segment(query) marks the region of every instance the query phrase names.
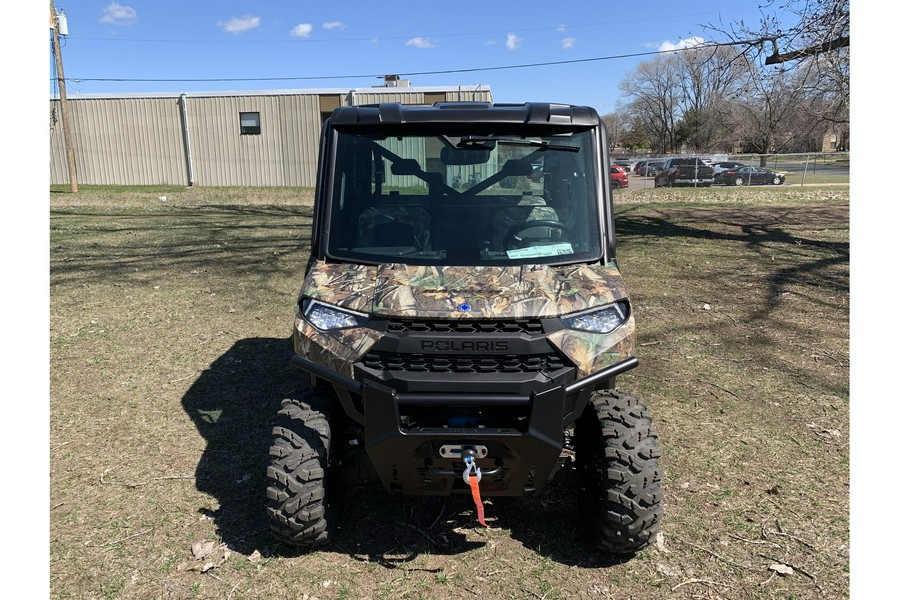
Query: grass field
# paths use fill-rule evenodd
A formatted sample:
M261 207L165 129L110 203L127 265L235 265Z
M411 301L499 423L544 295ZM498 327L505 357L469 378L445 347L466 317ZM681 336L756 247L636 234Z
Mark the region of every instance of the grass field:
M306 383L288 364L292 351L287 341L308 246L312 191L308 189L83 188L77 196L53 187L50 196L50 451L50 591L52 598L615 598L841 599L849 597L849 190L846 186L622 192L616 196L619 258L637 316L641 367L618 378L619 386L644 397L654 418L663 454L665 519L659 544L626 561L591 550L579 536L571 494L557 487L532 500L495 499L486 506L492 529L477 529L469 497L429 500L388 497L377 485L349 491L343 523L333 546L304 554L271 539L263 510L265 468L272 420L281 399Z

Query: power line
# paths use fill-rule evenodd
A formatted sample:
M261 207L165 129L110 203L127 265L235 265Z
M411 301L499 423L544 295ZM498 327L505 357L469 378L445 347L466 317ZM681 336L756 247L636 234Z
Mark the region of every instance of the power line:
M392 72L405 76L441 75L518 69L595 62L666 54L729 46L758 44L761 40L703 44L677 49L653 51L588 58L509 65L411 72L397 71ZM182 83L186 82L197 83L224 82L291 81L378 78L383 77L385 73L369 74L338 75L318 76L266 77L242 78L92 78L74 77L66 78L71 81L88 82L161 82Z

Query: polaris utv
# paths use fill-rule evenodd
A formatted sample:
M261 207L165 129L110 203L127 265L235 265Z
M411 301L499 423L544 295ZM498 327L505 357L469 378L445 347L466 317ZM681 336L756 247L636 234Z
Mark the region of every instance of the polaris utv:
M310 388L283 402L274 429L267 478L268 513L276 536L298 546L313 547L333 539L339 490L348 483L379 481L388 493L408 495L472 494L483 525L481 497L538 494L553 479L577 490L578 506L599 549L629 555L652 543L660 527L662 492L656 435L645 405L635 396L615 389L616 376L636 367L634 314L616 260L608 145L604 125L593 108L552 104L439 103L432 106L385 104L338 108L323 124L309 259L293 329L294 365L309 374Z

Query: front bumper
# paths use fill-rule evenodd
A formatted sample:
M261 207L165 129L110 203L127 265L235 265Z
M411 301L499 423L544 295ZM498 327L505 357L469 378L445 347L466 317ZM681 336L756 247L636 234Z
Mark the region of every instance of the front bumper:
M637 358L628 358L571 383L556 385L527 395L452 393L401 393L376 381L358 381L330 370L297 354L291 362L294 366L333 384L346 414L364 426L366 453L382 483L388 491L410 495L441 495L470 492L461 476L465 467L461 459L442 455L441 447L486 448L486 456L477 461L484 475L479 488L484 495L518 496L539 491L556 471L564 445L564 431L583 411L595 387L637 366ZM422 420L413 417L418 412L431 410L447 418Z

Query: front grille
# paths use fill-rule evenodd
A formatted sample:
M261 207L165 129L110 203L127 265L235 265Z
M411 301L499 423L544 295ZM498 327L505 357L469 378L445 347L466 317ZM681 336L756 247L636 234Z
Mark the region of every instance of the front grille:
M433 320L393 319L388 322L387 332L392 333L451 333L470 334L513 334L524 333L530 335L539 335L543 333L543 328L540 320L535 319L513 320L491 320L487 321L451 320L445 321Z
M384 371L455 373L528 373L557 371L567 366L562 357L555 353L535 355L444 355L422 354L399 354L373 351L367 354L362 361L363 365L370 369Z

